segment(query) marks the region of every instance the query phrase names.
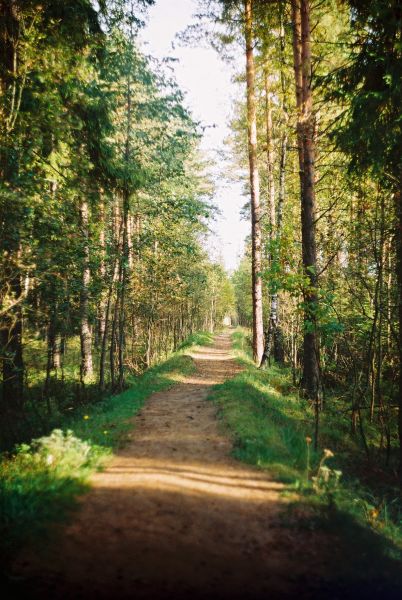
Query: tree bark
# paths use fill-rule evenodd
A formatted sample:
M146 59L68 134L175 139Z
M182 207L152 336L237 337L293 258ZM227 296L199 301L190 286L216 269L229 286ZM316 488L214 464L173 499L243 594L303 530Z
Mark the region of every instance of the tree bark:
M396 233L395 237L396 245L396 274L398 294L398 323L399 327L398 336L399 341L398 348L399 380L398 409L398 427L399 449L399 478L401 488L402 486L402 164L399 168L398 179L399 186L394 195L396 219Z
M119 271L119 263L121 251L122 221L120 224L113 216L112 221L112 237L114 244L112 264L110 265L109 286L104 309L104 327L101 342L101 348L99 364L99 389L104 392L105 386L107 343L109 334L110 324L110 315L112 310L113 296L115 294ZM114 373L114 345L115 329L112 327L110 353L110 363L112 390L115 384ZM116 199L113 205L113 214L114 216L117 202ZM105 266L105 277L106 275L106 264Z
M265 98L266 137L266 141L267 149L266 154L267 162L268 196L269 231L270 242L274 237L276 225L276 214L275 191L274 162L273 132L272 115L272 106L269 85L269 78L267 70L265 68L264 76Z
M99 238L100 256L100 263L99 272L101 280L104 281L107 275L106 268L106 228L105 203L102 189L100 192L100 204L99 208L100 226ZM106 325L106 316L107 300L103 291L102 290L98 310L98 323L97 334L98 340L101 344L103 339Z
M56 370L61 367L61 345L62 341L59 327L58 310L57 301L53 300L53 304L49 318L47 335L48 355L48 361L49 371Z
M1 330L1 343L2 368L3 381L2 386L3 414L17 414L21 412L23 405L23 382L24 366L22 345L23 325L21 304L19 301L11 310L6 313L2 319ZM18 266L14 264L15 272L13 273L13 266L10 265L11 271L7 269L9 271L7 279L10 292L16 300L22 295L21 280Z
M256 363L260 365L264 347L263 320L261 267L261 218L259 176L257 160L257 132L255 86L255 70L253 50L254 41L253 30L253 0L245 0L244 4L245 10L245 32L246 56L247 102L248 142L249 169L250 173L251 207L252 242L252 293L253 315L253 356Z
M129 247L128 244L128 228L129 206L129 190L125 188L123 196L123 212L122 253L120 265L119 284L119 325L118 348L118 370L119 374L118 379L118 388L121 392L124 388L125 383L124 378L124 360L125 338L125 323L126 319L125 308L125 304L126 288L128 276Z
M279 170L280 170L277 215L277 233L276 237L277 243L277 252L280 253L280 244L282 235L283 215L286 192L286 167L287 153L288 135L285 128L282 138L281 145L281 154ZM284 355L283 336L279 316L279 294L277 293L277 297L276 318L274 332L274 357L277 362L282 363L284 362ZM287 116L286 114L285 125L286 128L287 125ZM278 255L277 260L279 261L280 257Z
M133 79L132 66L131 62L127 73L126 88L126 127L124 151L125 175L124 186L122 192L122 252L120 264L118 299L119 300L118 323L119 327L118 332L118 388L120 391L124 389L125 381L124 366L126 309L125 305L126 291L130 267L130 249L129 226L129 205L130 195L129 170L131 158L131 140L132 118L132 83ZM134 6L131 2L131 13L129 39L131 44L134 44L134 31L133 27L134 11Z
M279 181L278 204L276 210L275 199L274 174L274 160L272 146L272 112L270 104L268 76L265 72L266 116L267 150L269 197L270 235L270 244L271 248L269 258L271 266L279 261L280 243L282 233L283 211L285 196L285 173L287 150L287 130L288 118L286 106L284 78L283 71L284 66L285 34L283 24L282 6L279 7L280 27L281 73L282 93L282 111L284 119L284 129L281 142L281 150L279 170ZM274 288L270 300L270 312L263 355L261 360L260 368L269 360L273 349L275 361L284 362L284 355L282 334L279 324L279 297L278 290Z
M274 357L277 362L284 362L284 356L282 334L279 324L279 295L277 290L275 289L271 296L270 313L263 355L261 360L260 367L263 367L265 363L269 361L273 350ZM281 148L280 171L278 202L276 217L276 227L274 239L276 247L272 249L270 260L277 262L279 259L279 248L282 231L283 213L283 209L285 197L285 170L287 150L287 134L285 130L282 139Z
M317 411L321 403L321 383L319 361L319 342L317 330L318 289L315 232L315 176L314 172L315 150L315 142L314 138L315 128L312 99L311 78L312 74L310 28L310 11L309 0L292 0L293 40L294 68L295 76L297 111L298 115L297 126L301 195L302 262L307 283L303 289L304 303L303 369L301 386L305 396L315 402Z
M81 376L81 381L84 382L86 377L92 376L93 372L92 349L92 334L89 319L89 293L90 275L89 252L89 235L88 228L89 216L88 201L82 198L80 206L80 214L81 230L83 238L83 267L80 297L80 333L81 355L81 366L80 370Z

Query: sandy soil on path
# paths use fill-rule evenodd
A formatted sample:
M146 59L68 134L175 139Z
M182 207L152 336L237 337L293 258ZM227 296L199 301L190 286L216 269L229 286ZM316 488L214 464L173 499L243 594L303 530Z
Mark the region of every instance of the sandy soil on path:
M151 599L212 598L264 598L313 597L317 573L321 572L327 550L313 532L301 533L287 527L281 517L286 504L282 494L282 485L271 480L266 474L231 459L231 442L216 417L216 408L207 398L211 386L235 375L239 368L230 353L230 339L228 333L217 336L213 347L202 348L193 354L197 372L167 391L154 394L135 418L132 440L108 465L106 471L93 475L91 492L82 497L79 510L71 524L64 528L39 555L21 557L16 568L28 583L32 597L89 599L128 598Z

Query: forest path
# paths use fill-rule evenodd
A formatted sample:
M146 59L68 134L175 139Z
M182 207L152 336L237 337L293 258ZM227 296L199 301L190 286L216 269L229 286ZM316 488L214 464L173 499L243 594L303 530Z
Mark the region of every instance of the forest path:
M270 479L267 474L237 462L230 455L232 444L216 417L216 408L207 399L211 386L235 375L240 368L230 351L230 334L216 336L214 346L201 348L192 354L197 372L169 390L154 394L133 421L132 441L109 463L104 471L92 476L92 490L81 498L80 507L71 524L61 529L39 554L20 556L17 572L23 576L33 597L98 599L121 598L157 599L206 598L260 598L313 597L318 585L322 593L325 578L317 577L331 551L330 541L317 532L292 528L283 518L287 502L281 494L283 485Z

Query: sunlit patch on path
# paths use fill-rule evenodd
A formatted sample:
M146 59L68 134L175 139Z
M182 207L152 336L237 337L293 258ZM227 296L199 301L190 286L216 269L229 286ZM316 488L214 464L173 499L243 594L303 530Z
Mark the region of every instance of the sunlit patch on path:
M284 488L281 484L261 478L255 477L255 473L245 471L242 475L235 469L220 470L211 465L207 470L199 464L190 464L154 461L134 461L127 459L109 468L103 477L99 477L96 483L96 487L114 487L137 490L160 490L177 491L185 494L219 496L242 499L252 502L259 502L272 499L272 492Z

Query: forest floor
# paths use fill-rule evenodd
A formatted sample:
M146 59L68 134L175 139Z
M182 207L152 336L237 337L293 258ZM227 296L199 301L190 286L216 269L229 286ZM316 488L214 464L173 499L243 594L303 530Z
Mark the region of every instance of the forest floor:
M90 491L81 497L79 507L70 524L55 527L52 536L41 549L24 549L14 564L13 575L16 585L26 598L101 599L117 598L162 599L332 598L367 597L398 598L402 589L396 581L398 566L390 560L385 565L373 561L368 548L358 548L336 531L310 525L309 507L297 502L294 493L287 493L285 484L273 480L266 472L239 462L231 456L232 441L227 430L217 416L217 408L208 398L213 386L235 376L242 369L231 352L230 333L217 335L213 346L199 348L191 354L197 370L170 389L153 394L133 420L133 431L129 443L115 455L103 471L92 476ZM357 551L366 557L367 573L355 572L353 567Z

